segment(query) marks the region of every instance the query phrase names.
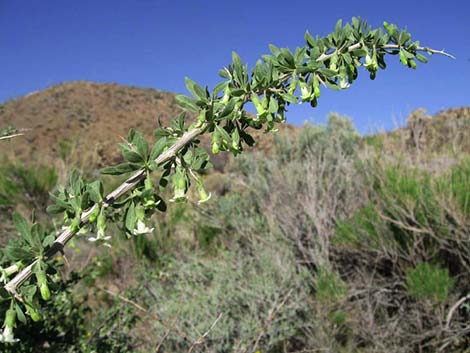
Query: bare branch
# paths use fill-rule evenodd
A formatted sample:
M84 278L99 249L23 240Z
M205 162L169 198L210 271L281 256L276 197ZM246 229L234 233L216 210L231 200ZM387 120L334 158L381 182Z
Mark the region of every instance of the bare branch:
M20 136L25 135L22 133L17 133L15 134L3 136L0 137L0 140L4 140L9 139Z
M418 51L424 51L429 53L443 55L450 58L455 59L457 58L451 54L446 52L443 50L437 50L427 47L420 47L420 46L415 49ZM395 44L388 44L386 45L385 45L381 48L388 49L400 49L400 46Z
M207 331L196 340L190 347L187 353L191 353L197 345L199 345L203 343L205 339L213 328L214 328L217 323L221 318L223 314L221 312L216 319Z
M423 51L429 53L442 55L455 59L455 56L452 55L448 53L443 50L437 50L427 47L417 47L416 50L419 51ZM324 53L317 58L316 61L319 62L323 62L329 59L335 55L342 51L341 48L336 48L332 53L328 54ZM347 50L349 52L359 49L362 47L362 43L357 43L348 47ZM387 49L400 49L400 45L391 44L387 44L383 46L380 48Z
M467 295L463 297L454 304L449 311L447 316L446 318L446 322L445 329L447 330L449 329L451 320L454 313L458 308L459 306L465 302L465 301L470 300L470 294Z

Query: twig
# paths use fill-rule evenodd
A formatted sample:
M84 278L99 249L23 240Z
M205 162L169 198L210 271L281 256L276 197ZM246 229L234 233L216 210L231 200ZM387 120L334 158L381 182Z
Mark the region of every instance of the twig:
M174 326L176 322L176 318L172 323L172 324L167 330L158 343L155 349L155 352L157 353L159 352L162 345L174 327Z
M210 332L215 326L219 320L220 320L223 315L223 313L220 313L216 319L212 324L208 330L195 341L193 343L190 347L187 353L191 353L196 346L202 344Z
M455 59L457 58L451 54L446 52L443 50L436 50L431 48L418 46L415 50L418 51L424 51L429 53L443 55L450 58ZM382 47L382 48L387 49L400 49L400 46L395 44L387 44Z
M278 305L273 307L270 311L267 318L264 323L256 339L252 348L253 353L255 351L262 337L271 323L275 318L280 309L284 306L287 300L290 296L293 290L293 289L289 290L289 291ZM243 353L247 353L248 351L249 345L247 345L247 346L243 352Z
M448 53L443 50L436 50L431 48L425 47L420 47L420 46L415 49L417 51L424 51L428 53L443 55L456 60L455 56ZM322 62L328 60L339 52L341 52L341 48L337 48L329 54L324 53L319 56L316 60L318 62ZM361 43L355 43L347 48L347 52L351 52L357 49L360 49L362 45ZM400 49L400 46L395 44L386 44L380 48L387 49Z
M172 328L176 328L179 336L184 339L190 341L187 335L183 332L178 329L174 323L170 324L165 320L158 315L154 313L143 307L137 303L125 297L118 293L115 293L107 289L99 287L97 287L98 289L107 293L112 296L117 298L126 303L131 305L137 309L138 310L149 315L157 321L161 323L164 327L174 329Z
M156 165L160 165L170 160L186 145L192 141L198 136L203 133L208 126L207 122L200 127L187 132L168 149L155 159ZM109 194L108 194L103 202L103 207L107 207L113 204L116 199L133 189L145 178L146 173L143 169L135 173ZM57 252L62 251L64 247L75 235L78 231L72 231L70 227L66 227L63 232L59 235L45 255L45 260L52 258ZM4 287L7 291L16 296L17 288L23 284L32 274L33 267L38 261L37 259L23 269L10 281ZM97 203L81 215L81 221L80 228L88 223L89 219L95 208L100 206Z
M22 133L17 133L15 134L3 136L0 137L0 140L4 140L13 138L15 137L25 135Z
M458 308L461 304L468 300L470 300L470 294L467 295L463 297L454 304L450 309L446 318L446 322L445 329L447 330L449 329L451 320L454 313Z

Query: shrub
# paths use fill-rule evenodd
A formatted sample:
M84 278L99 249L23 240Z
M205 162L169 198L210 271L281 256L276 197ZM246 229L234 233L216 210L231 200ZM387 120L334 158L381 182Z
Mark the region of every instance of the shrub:
M408 295L420 300L428 300L435 304L442 304L447 300L449 293L452 289L455 283L454 279L450 278L448 270L426 262L418 264L416 267L407 269L406 274L406 287Z
M315 298L321 303L336 303L344 299L347 293L347 286L345 282L340 278L338 274L328 269L322 267L317 270L315 281Z

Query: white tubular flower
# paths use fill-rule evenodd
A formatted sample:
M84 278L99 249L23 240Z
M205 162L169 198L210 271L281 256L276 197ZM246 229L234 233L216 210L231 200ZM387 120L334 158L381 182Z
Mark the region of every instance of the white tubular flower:
M5 326L3 331L0 335L0 342L9 343L13 343L18 341L18 339L15 339L13 333L13 328L15 323L16 317L16 311L12 307L6 311L6 314L4 324Z
M98 229L97 236L95 237L90 237L89 236L88 241L92 242L96 242L100 243L105 246L110 247L112 246L107 241L111 239L111 236L105 236L104 231L103 229Z
M138 221L137 219L136 229L132 230L132 234L134 235L138 235L145 234L153 232L154 228L148 228L143 221L139 219Z
M5 326L5 327L3 331L0 335L0 342L5 343L14 343L19 341L19 339L14 338L13 331L13 327L9 326Z

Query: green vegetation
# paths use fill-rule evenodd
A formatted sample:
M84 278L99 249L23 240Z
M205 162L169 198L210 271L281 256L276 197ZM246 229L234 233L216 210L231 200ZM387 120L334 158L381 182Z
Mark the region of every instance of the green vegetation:
M16 326L22 343L13 348L18 352L48 352L59 351L82 352L150 352L158 346L158 352L186 352L190 349L203 352L295 352L301 350L347 352L433 352L449 341L453 352L464 352L469 339L459 334L468 326L465 306L453 314L449 329L445 329L449 309L469 287L466 278L470 256L467 246L470 215L466 201L470 195L467 185L469 165L465 156L446 171L435 171L428 156L421 156L426 163L409 162L405 153L397 165L396 150L392 154L363 145L350 120L333 114L326 125L306 125L297 132L278 134L271 152L245 154L232 160L226 173L232 178L228 188L202 205L174 205L162 216L147 222L155 231L135 238L130 247L124 231L114 227L109 228L111 249L103 248L90 258L91 244L84 238L78 238L68 256L80 273L60 267L60 271L69 280L61 285L65 290L39 311L44 320ZM219 180L220 176L209 174L203 177L208 184L212 176ZM21 179L14 179L12 184L21 185ZM206 331L208 335L194 346ZM424 326L417 325L417 316ZM443 155L433 157L438 162Z
M449 293L454 284L454 280L449 277L448 270L437 267L427 263L420 263L414 268L408 269L406 273L406 287L409 295L419 300L429 300L434 303L444 303L448 298Z
M211 91L186 78L187 87L194 97L176 96L177 104L196 114L198 121L189 125L183 112L168 127L155 130L156 143L132 129L120 147L123 163L102 169L102 173L128 178L107 196L109 178L87 181L93 170L82 173L68 165L67 182L50 193L48 212L59 215L55 221L48 219L41 223L16 204L19 191L25 189L33 200L44 194L58 174L53 168L31 173L28 168L4 178L4 204L12 211L15 230L2 255L1 264L4 325L0 337L5 351L136 352L272 352L326 351L341 352L432 352L446 348L462 352L469 344L466 306L456 313L454 303L462 304L462 293L469 291L465 275L469 270L467 162L453 148L454 168L448 175L432 169L435 158L422 148L421 135L411 136L417 155L387 153L387 136L363 145L350 120L333 114L325 126L306 125L298 134L281 134L270 153L239 154L254 143L252 129L274 130L290 104L307 102L316 107L321 86L343 90L356 80L359 67L364 66L373 80L379 68L385 69L385 55L398 55L405 67L416 68L416 60L427 62L419 52L441 53L412 42L410 34L384 22L385 32L369 28L364 21L354 18L351 25L338 22L332 35L315 39L307 32L304 46L292 51L271 46L272 55L265 55L250 72L234 52L233 63L219 73L225 79ZM198 137L208 133L213 154L228 150L235 157L226 169L231 182L207 204L211 195L206 189L211 162ZM252 101L258 115L249 115L243 107ZM65 244L71 245L66 258L62 252ZM6 223L2 232L12 232L11 224ZM197 198L198 203L182 202Z

